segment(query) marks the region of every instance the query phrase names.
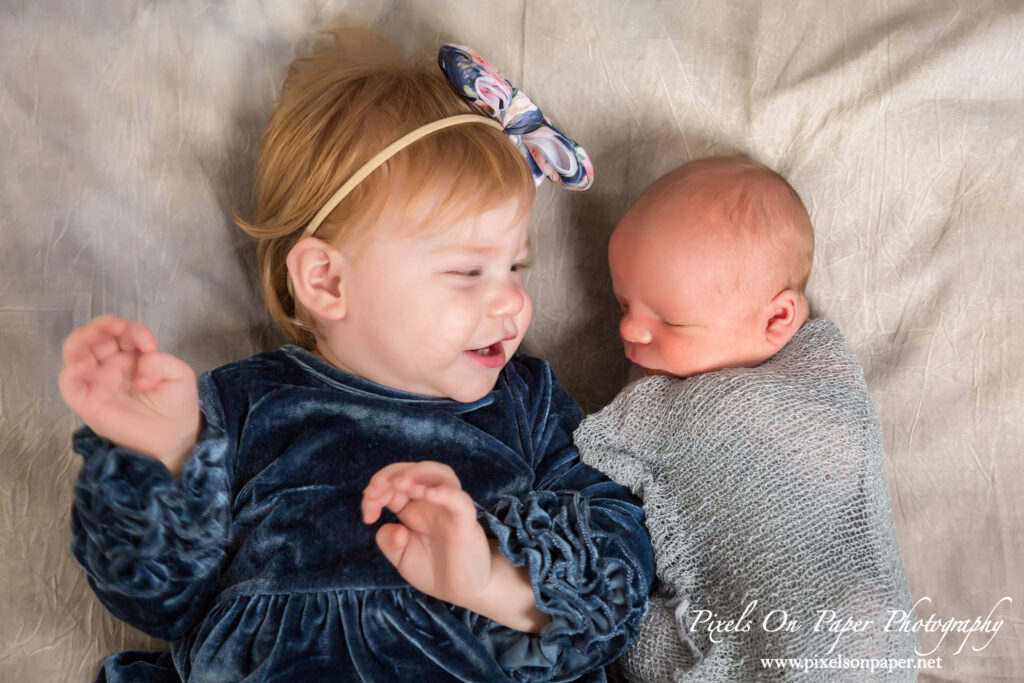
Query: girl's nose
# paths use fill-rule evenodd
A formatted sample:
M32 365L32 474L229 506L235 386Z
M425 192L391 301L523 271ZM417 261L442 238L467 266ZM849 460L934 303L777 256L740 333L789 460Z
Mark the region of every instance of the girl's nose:
M522 310L525 304L525 289L521 283L513 281L508 281L498 285L491 301L490 314L497 317L517 315Z
M634 343L646 344L651 342L652 336L649 330L638 322L632 314L625 314L622 318L619 325L620 336L624 341Z

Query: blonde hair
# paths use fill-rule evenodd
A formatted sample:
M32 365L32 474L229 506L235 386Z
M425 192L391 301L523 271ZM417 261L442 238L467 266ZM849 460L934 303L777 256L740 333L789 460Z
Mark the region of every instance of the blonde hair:
M762 164L744 157L711 157L688 162L655 181L633 205L644 204L667 194L705 192L710 194L712 209L725 219L722 223L733 226L736 234L771 254L780 275L778 285L785 289L790 289L804 295L813 266L814 234L809 214L800 196L784 177ZM749 273L740 273L738 279L743 280Z
M454 91L439 69L412 68L391 43L368 30L342 28L323 32L332 38L310 55L292 61L277 108L265 130L253 188L254 217L250 223L233 211L235 223L256 240L261 288L265 304L272 319L294 342L311 350L316 348L315 323L289 292L286 258L307 224L345 180L382 149L415 128L452 115L479 112ZM410 214L429 200L433 216L429 227L437 229L450 222L497 207L511 199L519 199L522 212L528 211L536 192L532 175L519 152L500 130L481 125L462 125L440 131L407 146L353 189L317 230L316 237L333 244L364 244L380 225L377 220L401 184L400 210Z

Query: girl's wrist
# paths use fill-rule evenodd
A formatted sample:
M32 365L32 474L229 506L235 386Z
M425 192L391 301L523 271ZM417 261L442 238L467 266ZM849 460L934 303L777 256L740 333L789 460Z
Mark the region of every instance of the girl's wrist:
M550 621L550 617L538 608L527 568L514 566L500 550L496 539L489 539L491 550L491 572L486 590L482 594L480 603L469 608L479 614L510 628L529 633L538 633Z
M186 437L173 447L152 455L164 464L175 478L180 478L185 464L191 456L197 444L202 422L201 413L197 418L193 426L185 430Z
M185 450L178 451L172 453L154 456L164 464L175 478L179 478L183 472L184 465L191 456L195 444Z

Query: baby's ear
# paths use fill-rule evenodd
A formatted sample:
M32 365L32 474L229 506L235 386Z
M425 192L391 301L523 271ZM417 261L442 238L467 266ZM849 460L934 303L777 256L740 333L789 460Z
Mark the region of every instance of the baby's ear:
M345 262L344 257L337 249L320 239L309 237L302 239L292 247L286 259L286 263L294 297L315 318L332 321L341 320L346 315L346 301L343 274Z
M791 289L785 289L776 295L767 305L767 322L765 332L766 341L777 350L782 348L800 328L807 317L807 305L803 295Z

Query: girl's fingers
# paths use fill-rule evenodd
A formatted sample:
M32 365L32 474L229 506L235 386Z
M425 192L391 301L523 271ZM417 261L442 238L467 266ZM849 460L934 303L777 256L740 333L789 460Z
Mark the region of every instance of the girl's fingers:
M378 470L371 478L367 486L364 490L364 493L371 494L374 492L392 488L392 480L413 464L408 462L400 462L398 463L393 463Z
M88 384L82 379L83 373L76 373L67 367L58 374L58 384L61 395L67 405L77 412L77 410L86 399L88 395Z
M142 384L135 384L136 390L147 391L157 386L163 379L180 379L188 376L192 371L185 363L169 355L157 353L157 341L151 331L141 322L121 319L111 315L103 315L88 324L73 330L64 343L62 350L65 378L64 385L70 396L80 394L80 382L91 384L99 367L111 364L128 372ZM132 371L133 358L141 353L137 368ZM111 377L105 373L103 378L108 381ZM129 354L122 357L121 353Z
M151 353L156 351L158 347L156 338L146 325L138 321L128 321L127 333L124 337L130 338L133 347L145 353ZM122 343L122 349L127 350L124 346Z
M392 496L386 507L396 514L400 512L410 500L410 498L405 492L399 491L395 491Z
M401 490L410 492L416 487L426 487L442 485L447 485L457 489L461 489L461 485L457 476L451 467L442 463L434 461L421 461L413 463L408 463L408 467L402 470L392 478L392 485Z
M389 481L393 489L402 493L412 499L418 499L422 497L426 487L413 473L406 472L395 476Z
M92 354L98 362L102 363L121 351L120 345L117 339L108 337L95 344L91 349Z
M87 379L89 374L99 365L92 356L89 357L67 364L62 369L59 377L77 381L83 381Z
M368 487L363 496L361 504L364 523L369 524L376 522L385 506L389 503L393 495L392 491L386 487L376 492L370 493Z
M65 364L57 380L63 397L80 415L101 401L109 399L114 392L122 388L125 377L131 373L134 359L131 355L121 355L118 340L110 334L127 328L127 323L111 316L102 316L86 326L75 329L64 343L63 352Z
M392 463L377 471L373 476L363 492L362 508L364 523L370 524L376 521L385 507L397 514L412 500L423 500L430 488L439 487L461 494L461 485L452 467L433 461ZM469 496L464 497L468 500L475 520L475 509ZM464 500L461 512L465 511Z
M441 506L445 508L454 515L463 518L467 517L475 521L476 517L476 509L470 496L464 491L443 485L429 488L425 491L424 498L427 502Z
M364 524L372 524L378 520L383 509L386 508L397 514L403 509L410 499L405 493L393 490L386 490L378 495L371 495L364 492L364 496L361 503Z
M151 343L147 337L152 337L147 328L144 332L136 331L133 335L128 333L132 324L143 327L141 323L123 320L112 315L104 315L95 319L88 324L72 331L63 346L63 357L66 365L72 364L90 357L99 362L122 350L135 350L137 343L133 337L138 337L144 345Z
M409 541L410 537L409 531L403 525L390 523L382 526L378 531L375 538L379 548L391 564L397 568L400 564L401 560Z
M417 464L417 471L423 473L424 477L421 481L429 486L446 485L456 489L461 490L461 483L453 469L449 465L434 461L422 461Z
M125 378L125 369L114 363L105 363L99 365L89 376L87 380L91 402L98 403L105 401L115 394L123 385Z
M91 324L86 326L77 328L66 339L63 346L63 358L65 365L71 365L87 359L95 359L92 352L93 347L110 336L100 327Z
M426 486L433 486L446 483L457 488L462 488L458 478L453 469L447 465L434 461L420 461L418 462L399 462L388 465L377 471L372 477L365 490L369 492L375 487L384 486L408 491L412 487L418 484Z
M120 372L115 368L101 366L93 372L77 375L63 370L57 379L63 400L90 426L97 427L94 421L101 417L104 405L117 391L121 382Z
M111 320L100 323L118 344L118 350L128 352L137 350L143 353L155 352L157 348L157 343L154 335L144 324L138 321L115 318Z
M141 392L151 391L164 382L190 379L194 377L194 373L189 365L171 354L163 352L149 352L142 354L139 358L132 381L134 389Z
M122 350L134 350L134 345L130 340L123 342L121 340L128 330L129 322L125 320L112 315L104 315L94 320L88 327L92 327L96 332L97 342L93 344L92 353L98 361L102 361ZM129 347L123 349L123 345Z
M96 318L87 325L87 327L92 327L102 331L109 336L116 337L122 335L127 329L129 321L110 314L106 314Z

